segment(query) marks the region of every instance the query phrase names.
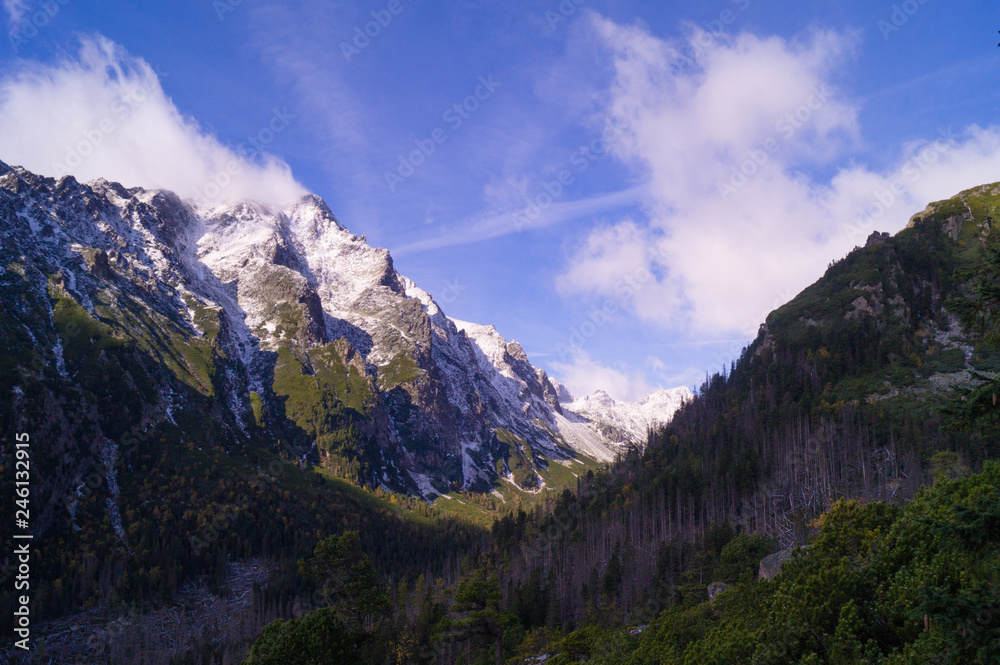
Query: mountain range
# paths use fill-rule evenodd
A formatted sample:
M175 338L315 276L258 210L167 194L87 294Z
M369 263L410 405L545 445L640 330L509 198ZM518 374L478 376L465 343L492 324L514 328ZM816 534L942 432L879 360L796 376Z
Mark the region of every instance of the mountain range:
M345 228L320 198L309 195L279 208L250 201L200 208L170 192L130 188L103 179L83 184L68 176L57 181L0 163L0 265L4 266L1 337L7 352L3 369L8 390L42 410L43 436L84 447L60 462L59 482L80 485L88 460L113 458L124 432L146 431L162 420L176 425L183 439L210 432L213 443L229 450L262 440L293 457L317 463L352 482L431 498L458 489L487 492L505 484L530 493L544 487L551 464L567 466L611 462L624 445L643 445L649 430L666 422L691 392L684 389L656 393L639 404L617 403L602 392L574 402L543 371L533 366L519 343L506 340L492 327L451 320L431 295L395 270L391 255Z
M910 499L935 476L962 474L997 455L994 435L955 426L955 399L1000 372L1000 351L977 331L963 329L953 303L971 290L968 274L982 265L1000 189L989 184L931 204L895 236L877 232L789 302L771 313L729 373L709 377L696 396L684 388L658 391L637 402L622 402L601 391L579 398L531 363L523 348L490 326L450 319L432 296L395 270L390 254L347 230L318 197L308 196L277 208L248 200L204 209L166 192L64 178L57 181L0 163L0 394L0 422L5 436L30 431L32 443L32 531L39 540L40 615L48 619L93 606L99 641L85 646L68 637L59 649L92 657L104 644L137 650L132 662L146 662L143 643L160 625L115 633L102 611L122 612L123 603L173 603L192 580L215 580L198 594L236 588L255 602L207 613L211 620L238 611L240 620L202 638L241 650L271 620L295 615L306 588L296 565L324 537L353 529L384 575L413 581L430 574L439 600L425 607L427 588L405 601L428 644L449 638L438 630L459 581L477 555L493 555L509 605L523 628L588 626L594 606L615 621L638 623L671 606L702 607L707 570L734 584L771 549L806 543L828 507L843 499L892 503ZM164 663L186 647L160 652Z

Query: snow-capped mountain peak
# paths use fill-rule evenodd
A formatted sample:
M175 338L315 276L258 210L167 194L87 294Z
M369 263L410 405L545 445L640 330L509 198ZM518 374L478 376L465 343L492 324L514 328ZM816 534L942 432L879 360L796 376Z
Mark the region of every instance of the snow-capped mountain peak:
M170 420L184 407L211 409L234 443L255 437L284 444L362 482L431 496L457 486L485 491L505 480L529 490L540 487L539 470L579 455L602 461L612 460L620 444L653 423L667 420L683 396L658 398L636 405L617 403L605 394L594 394L564 409L569 393L532 364L520 343L506 340L495 327L451 320L430 294L396 271L389 253L346 229L319 196L306 196L280 207L247 200L202 209L166 191L149 191L102 180L81 184L69 176L57 181L0 163L0 256L32 293L58 293L62 307L78 307L138 350L157 376L160 402L145 409ZM57 376L68 375L52 313L54 300L40 298L44 312L26 339L50 340L45 356Z
M687 401L693 398L693 393L685 387L655 391L638 401L630 402L616 400L603 390L598 390L591 394L564 405L566 409L589 419L611 441L622 444L629 443L642 446L646 441L648 432L669 423L676 411Z

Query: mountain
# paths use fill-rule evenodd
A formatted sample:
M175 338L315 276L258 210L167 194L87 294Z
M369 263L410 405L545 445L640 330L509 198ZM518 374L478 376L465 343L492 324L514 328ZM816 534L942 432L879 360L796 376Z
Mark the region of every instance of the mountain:
M264 578L272 565L282 569L254 599L274 601L246 625L288 615L310 588L295 576L295 562L327 534L354 529L382 572L434 575L398 617L404 623L419 615L426 640L441 623L466 562L491 549L490 573L501 570L502 600L523 628L581 626L593 617L639 625L669 606L700 607L713 570L741 580L759 552L806 542L823 512L840 498L895 502L911 498L933 475L962 473L997 455L995 436L956 429L949 411L960 389L1000 372L1000 352L973 331L963 329L949 303L968 290L967 272L981 263L1000 186L986 185L930 205L896 236L876 233L788 303L772 312L728 374L712 376L693 397L681 388L627 404L600 392L578 399L531 364L522 347L488 326L451 320L428 294L394 270L390 254L346 230L320 199L310 196L277 208L249 201L200 210L172 195L101 181L54 180L0 164L0 394L0 425L6 438L30 431L32 443L32 530L38 540L39 616L173 599L192 578L221 587L243 559ZM458 522L438 522L434 506L383 489L430 498L464 487L469 504L496 498L474 493L506 489L520 498L557 485L571 489L525 513L517 501L488 535ZM13 468L12 453L0 450L0 468ZM338 477L376 489L366 492ZM597 461L617 460L601 472Z
M953 303L969 294L969 274L989 258L983 247L997 229L992 211L1000 207L1000 184L968 189L950 199L932 203L897 234L875 233L768 318L728 373L711 376L641 450L628 450L607 473L581 479L575 494L562 496L550 513L532 518L524 525L511 518L495 528L497 557L508 572L500 584L532 599L532 606L549 607L545 625L582 627L580 642L611 621L633 626L645 624L667 607L695 608L712 622L716 609L705 604L710 582L739 579L730 565L760 554L746 569L753 572L764 554L810 543L823 514L840 500L890 504L907 502L936 477L961 475L1000 455L996 432L958 427L953 413L971 385L1000 373L1000 349L975 330L963 329ZM600 394L562 406L592 415L613 401ZM687 627L678 627L661 641L686 640ZM995 419L996 403L987 390L982 404ZM538 646L523 659L559 652Z
M601 412L582 413L577 407L587 407L585 403L578 405L574 403L568 390L555 379L548 379L541 390L532 388L533 378L539 372L531 367L520 345L503 339L494 327L453 320L454 324L473 341L479 350L478 361L483 372L505 378L496 386L499 393L506 393L513 409L522 394L532 395L537 406L541 400L552 410L551 422L559 436L564 438L575 451L591 459L601 462L612 462L627 444L644 445L646 432L645 426L626 432L613 429L602 418L606 416L614 422L621 418L613 407ZM667 423L677 407L668 400L663 404L650 395L650 416ZM653 412L658 404L665 410L653 417Z
M513 511L493 524L491 548L447 597L438 630L421 633L439 662L575 663L748 662L831 663L994 662L1000 620L985 608L995 606L996 551L1000 508L996 397L1000 364L996 289L1000 255L993 210L1000 206L1000 185L986 185L930 205L895 236L876 232L789 302L771 313L730 371L709 377L694 397L673 393L684 402L666 425L652 432L645 447L625 446L615 465L583 477L543 511ZM643 404L623 405L602 392L574 402L562 386L553 384L564 412L588 418L590 427L640 416ZM254 646L259 655L292 650L320 614L297 624L277 626ZM471 617L474 608L480 631L455 631ZM669 404L670 393L645 400ZM478 330L485 349L492 331ZM415 614L421 599L399 612ZM382 649L387 653L396 643L384 639Z
M575 401L567 391L563 393L565 409L589 420L592 428L609 440L622 445L644 446L650 434L660 429L667 424L686 401L693 399L694 395L687 387L655 391L637 402L616 401L602 389Z
M532 366L520 344L505 340L494 328L450 320L431 296L394 269L391 255L344 228L320 198L309 195L279 208L249 201L198 209L169 192L129 188L102 180L83 184L68 176L57 181L0 163L0 260L3 267L3 369L7 391L31 400L50 436L88 449L73 460L113 457L123 435L166 420L179 428L181 438L202 438L207 430L214 445L228 449L262 441L365 485L433 497L458 488L484 492L504 482L529 493L544 486L551 466L612 461L626 436L565 409L545 372ZM80 484L83 467L62 461L59 481ZM623 430L631 435L646 427L630 420Z
M996 528L1000 516L997 378L1000 374L996 288L1000 262L995 211L1000 205L1000 185L994 182L928 205L898 234L874 233L791 301L772 312L729 373L713 375L639 454L631 454L605 476L586 481L539 524L503 532L501 560L515 572L501 584L533 594L532 579L557 580L532 597L534 604L559 608L551 625L569 621L578 631L524 642L513 663L589 660L593 662L992 663L1000 630L994 590L986 580L997 577ZM557 543L545 540L555 530Z
M34 561L41 588L36 617L49 619L85 606L99 608L89 622L122 603L170 603L188 583L222 589L239 570L233 561L271 579L271 603L254 604L243 625L288 615L283 594L302 592L294 564L325 535L353 527L382 571L455 575L458 562L482 546L482 530L460 511L442 512L426 503L444 494L455 507L470 502L479 519L509 499L534 501L617 458L622 440L604 435L595 422L560 405L559 390L517 342L505 340L493 327L450 320L429 294L395 270L390 254L347 230L319 197L307 196L279 207L248 200L204 209L165 191L151 191L102 180L81 183L70 177L55 180L0 163L0 392L0 430L6 439L28 432L32 442L31 531L47 548ZM12 450L0 451L0 469L13 468ZM10 558L0 561L0 579L9 579ZM4 505L13 512L13 493L4 493ZM4 591L0 606L13 602Z

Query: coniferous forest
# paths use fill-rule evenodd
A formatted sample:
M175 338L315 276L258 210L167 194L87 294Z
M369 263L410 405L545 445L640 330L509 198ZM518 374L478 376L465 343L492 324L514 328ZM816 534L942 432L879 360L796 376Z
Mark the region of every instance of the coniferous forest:
M566 0L543 3L300 2L82 3L5 0L0 10L10 49L0 45L0 532L0 665L998 665L1000 649L1000 182L1000 135L989 78L998 58L975 53L985 20L970 28L970 6L927 3L656 3Z
M726 374L712 376L666 428L650 434L646 449L629 451L607 469L581 477L555 500L497 518L480 550L470 552L452 582L382 583L345 595L347 581L325 610L268 626L246 662L338 662L332 654L366 653L371 662L734 663L989 663L999 647L996 528L1000 515L995 436L992 400L997 352L990 292L1000 265L990 219L966 231L980 241L964 252L940 228L943 218L930 215L895 237L875 235L796 299L770 316L760 335ZM958 327L969 331L975 382L946 391L927 390L928 376L965 367L965 358L939 346L942 331ZM844 305L877 283L884 319L844 319ZM318 551L301 565L322 568L339 584L357 574ZM381 610L362 619L349 614L378 588ZM342 549L357 542L343 536L324 544ZM777 557L780 573L762 576L765 564ZM351 648L327 646L325 639L341 640Z
M995 411L1000 351L995 286L1000 269L1000 245L988 213L966 223L957 238L941 228L955 214L946 201L894 237L877 233L766 321L756 339L724 373L710 376L665 428L649 432L647 446L625 449L614 463L582 472L562 491L503 505L466 492L463 511L349 481L255 442L237 456L168 425L122 451L114 482L121 485L121 540L107 505L109 475L94 472L65 506L72 519L56 518L40 554L36 615L50 629L36 656L142 663L671 663L989 663L999 645L996 532L1000 524ZM72 362L117 362L139 377L142 364L96 328L87 340L69 339ZM974 212L990 205L989 187L961 195Z

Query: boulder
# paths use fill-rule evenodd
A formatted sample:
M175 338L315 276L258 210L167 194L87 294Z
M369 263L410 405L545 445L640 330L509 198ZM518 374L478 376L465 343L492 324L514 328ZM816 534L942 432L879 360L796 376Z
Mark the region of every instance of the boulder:
M759 577L762 579L771 580L781 572L782 565L790 558L795 550L795 548L791 548L781 550L765 557L761 561L759 565Z
M710 602L714 602L715 598L720 594L728 589L728 585L719 581L709 583L707 590Z

